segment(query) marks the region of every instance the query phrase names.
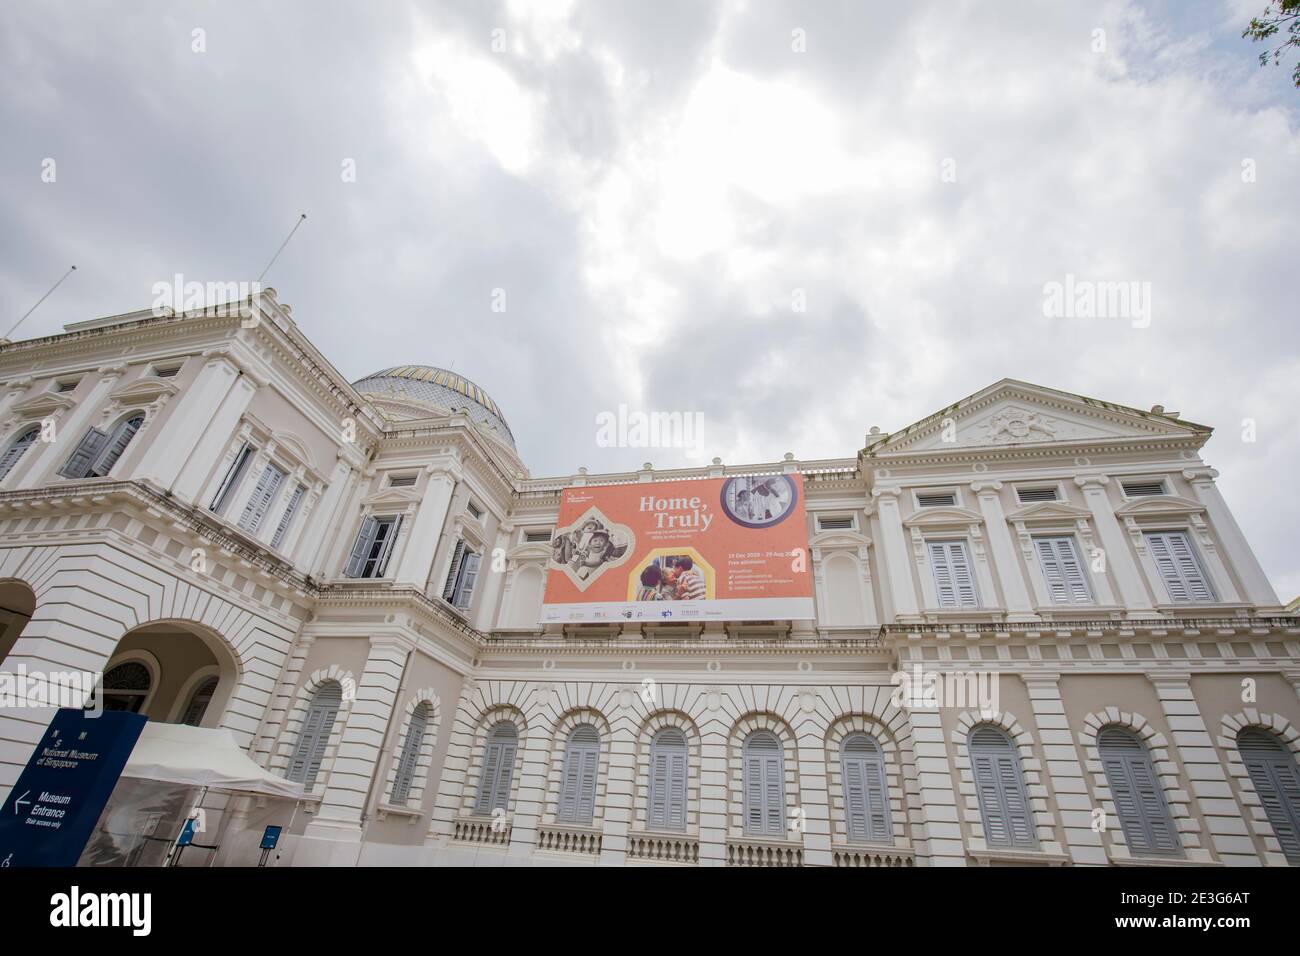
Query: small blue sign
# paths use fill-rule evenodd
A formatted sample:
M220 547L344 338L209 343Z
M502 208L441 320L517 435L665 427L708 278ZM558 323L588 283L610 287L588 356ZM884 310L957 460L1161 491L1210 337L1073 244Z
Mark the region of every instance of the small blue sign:
M177 846L189 846L193 840L195 829L195 820L192 818L187 819L177 840Z
M270 850L275 848L278 843L279 838L282 831L282 827L278 825L267 825L265 829L260 848L264 850Z
M12 866L75 866L110 796L147 720L144 716L124 711L109 711L90 718L82 709L59 709L0 810L0 859Z

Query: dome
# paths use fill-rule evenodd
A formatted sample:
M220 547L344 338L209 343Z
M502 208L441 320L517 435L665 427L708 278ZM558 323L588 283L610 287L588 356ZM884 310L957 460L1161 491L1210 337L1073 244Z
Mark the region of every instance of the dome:
M515 448L512 434L497 404L483 389L468 379L449 370L423 365L404 365L375 372L353 383L353 387L360 393L400 403L404 400L416 402L417 408L432 406L446 411L465 410L471 420L494 431L511 449ZM419 417L414 408L412 417Z

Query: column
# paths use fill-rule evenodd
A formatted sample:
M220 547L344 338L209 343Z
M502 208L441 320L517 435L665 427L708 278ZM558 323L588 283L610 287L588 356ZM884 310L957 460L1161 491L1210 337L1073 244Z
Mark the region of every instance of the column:
M124 365L102 367L98 370L101 377L76 407L70 411L65 420L58 423L55 440L51 442L39 442L29 450L20 464L25 467L25 471L14 487L23 489L35 487L48 481L51 472L61 465L77 446L88 426L94 424L101 411L104 400L124 372Z
M800 733L797 742L799 797L803 828L804 866L833 866L829 812L829 798L824 739L818 733Z
M976 495L983 518L989 547L992 553L1006 608L1008 621L1032 621L1040 618L1033 608L1000 500L1001 481L976 482L971 482L971 489Z
M149 453L137 471L138 476L150 481L164 491L171 490L189 457L210 426L215 424L224 401L240 372L225 354L214 354L208 360L194 380L181 395L165 427L155 437L150 446Z
M1065 837L1066 847L1075 865L1108 865L1108 859L1099 833L1093 829L1093 804L1083 767L1065 711L1059 688L1060 675L1055 673L1032 673L1023 677L1028 693L1046 764L1047 777L1056 801Z
M1184 470L1183 475L1191 484L1196 497L1205 507L1212 530L1216 533L1244 589L1246 600L1261 607L1276 608L1280 602L1265 573L1215 483L1218 472L1211 468Z
M629 712L623 712L612 721L609 758L603 815L601 865L623 865L626 860L627 835L634 826L633 818L636 770L636 724Z
M171 483L173 495L185 504L195 504L201 494L221 451L227 444L238 427L240 420L261 384L246 374L236 376L220 404L209 408L190 406L195 408L194 414L209 421L207 428L203 430L202 437L188 454L188 458ZM213 359L228 368L232 368L226 359ZM213 380L220 380L222 372L216 371L212 373Z
M877 499L877 512L881 530L883 563L886 567L895 620L900 623L919 623L921 619L908 561L909 549L904 536L898 500L901 490L898 486L878 486L872 489L873 498Z
M1259 865L1259 857L1246 824L1244 807L1240 806L1232 790L1218 753L1190 686L1190 674L1172 673L1167 675L1147 674L1148 678L1154 686L1170 730L1170 738L1176 749L1170 751L1182 761L1183 776L1190 782L1192 805L1200 809L1218 857L1226 865L1250 866Z
M513 524L503 523L498 526L494 541L492 552L483 556L479 572L479 580L483 582L483 589L479 601L473 625L482 632L489 632L498 623L497 601L502 589L503 581L508 572L504 556L513 530Z
M33 379L29 376L13 379L5 385L3 396L0 400L0 423L4 422L8 416L9 410L27 391L33 383Z
M424 591L430 575L439 537L445 524L457 476L447 471L434 472L437 466L431 465L425 469L429 476L423 495L415 515L394 581L398 585L409 585Z
M717 710L700 722L699 832L699 866L724 866L726 862L726 844L729 830L728 737L729 728L721 710Z
M300 682L303 669L315 639L312 634L301 634L294 643L275 691L273 700L250 754L253 759L281 773L287 768L287 759L277 761L272 758L275 746L291 708Z
M303 531L298 543L294 545L293 552L295 564L317 575L321 573L316 561L327 533L333 524L338 505L350 485L352 470L340 453L323 492L317 504L308 515L303 516ZM353 545L349 540L348 547Z
M1125 540L1124 534L1106 493L1105 486L1111 480L1105 475L1075 476L1075 482L1081 489L1105 554L1107 570L1113 573L1119 588L1121 598L1130 617L1147 618L1160 617L1155 610L1142 577ZM1088 562L1088 555L1083 555L1084 562Z
M522 742L522 757L513 814L511 818L511 836L508 853L514 857L528 857L536 847L538 827L541 821L546 794L550 729L542 720L531 720ZM548 684L537 688L534 693L548 701L554 691Z
M319 810L303 835L360 842L362 834L362 820L371 783L379 772L386 732L395 706L411 644L408 640L395 634L385 634L370 638L370 649L340 741Z
M425 847L443 846L451 839L455 820L461 811L474 742L474 725L470 717L471 701L477 690L476 681L466 678L454 714L449 715L450 736L435 803L430 816L430 826L425 838Z
M916 710L909 713L924 823L924 842L931 866L966 866L966 853L963 836L958 818L951 762L939 710Z

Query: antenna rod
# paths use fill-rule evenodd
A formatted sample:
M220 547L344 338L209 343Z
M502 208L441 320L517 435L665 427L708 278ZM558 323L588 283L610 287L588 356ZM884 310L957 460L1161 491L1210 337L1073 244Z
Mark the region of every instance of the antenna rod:
M270 261L259 276L257 280L259 284L284 249L304 220L307 218L304 212L295 225Z
M45 301L72 272L76 270L76 266L72 265L68 271L53 285L47 293L38 300L32 308L19 319L3 338L7 341L13 333L35 310L41 303Z

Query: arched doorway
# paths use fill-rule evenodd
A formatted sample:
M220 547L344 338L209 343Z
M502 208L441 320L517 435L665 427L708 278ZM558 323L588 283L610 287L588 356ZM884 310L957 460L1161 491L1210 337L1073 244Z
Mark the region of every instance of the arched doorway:
M143 715L154 721L210 727L219 725L238 677L238 669L234 656L220 637L204 627L188 622L158 622L135 628L123 636L105 665L101 687L104 708L110 710L129 710Z

